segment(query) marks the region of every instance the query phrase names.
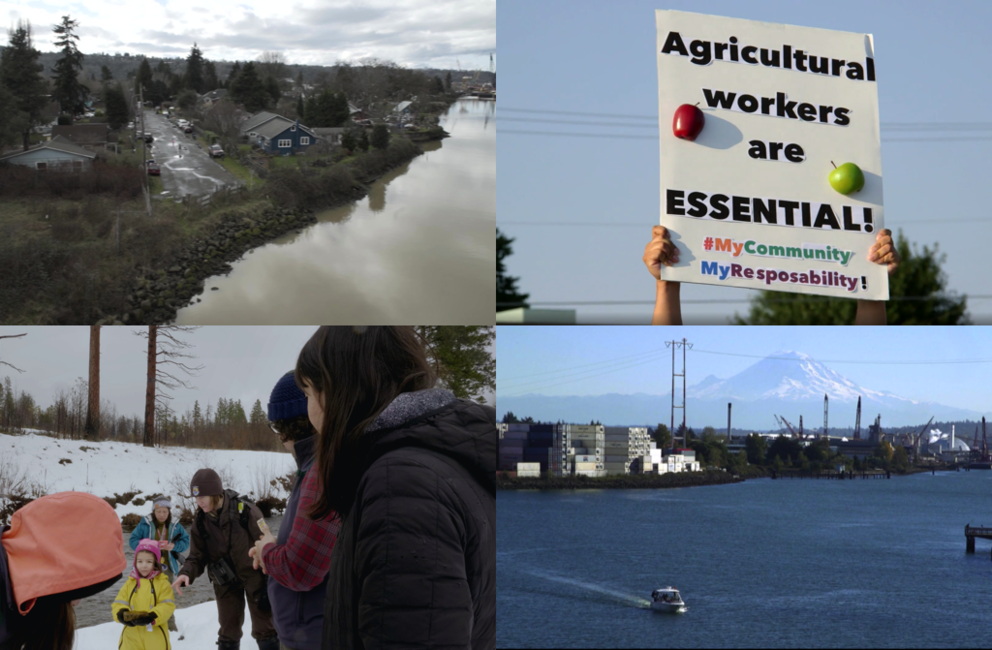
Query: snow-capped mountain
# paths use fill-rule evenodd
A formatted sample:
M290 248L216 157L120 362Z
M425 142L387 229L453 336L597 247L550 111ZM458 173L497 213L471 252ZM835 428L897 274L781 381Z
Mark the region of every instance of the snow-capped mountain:
M858 397L862 400L862 429L878 415L882 416L883 426L898 426L925 423L932 415L937 421L980 419L983 413L911 399L861 386L804 353L785 351L770 355L728 379L720 379L712 375L686 387L687 424L693 427L713 426L719 430L726 428L727 404L732 403L733 427L770 430L779 428L773 414L784 416L797 426L802 415L806 429L822 430L824 394L829 396L831 429L853 427ZM622 425L668 423L671 411L671 396L646 394L552 397L540 395L502 397L497 389L496 407L500 418L509 410L520 417L528 416L545 421L587 422L597 420L607 424ZM681 413L676 411L676 420L681 420Z

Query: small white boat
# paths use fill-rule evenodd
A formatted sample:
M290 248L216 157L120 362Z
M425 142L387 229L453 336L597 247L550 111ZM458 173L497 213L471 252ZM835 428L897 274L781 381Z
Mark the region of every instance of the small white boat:
M687 607L682 599L678 590L673 587L669 586L664 588L654 590L652 594L651 610L667 613L682 613L686 611Z

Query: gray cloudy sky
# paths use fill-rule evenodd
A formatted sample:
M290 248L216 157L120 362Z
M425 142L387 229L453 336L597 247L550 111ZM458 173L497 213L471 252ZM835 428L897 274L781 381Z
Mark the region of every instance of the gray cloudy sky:
M54 51L52 27L66 13L79 22L80 48L83 52L127 53L170 57L187 55L194 41L210 60L255 60L264 50L282 52L290 64L332 65L337 60L357 61L368 56L393 61L406 67L454 68L489 70L489 54L496 51L496 0L291 0L276 2L253 0L92 0L62 4L38 1L0 0L0 14L11 27L23 18L32 22L35 45L40 51Z

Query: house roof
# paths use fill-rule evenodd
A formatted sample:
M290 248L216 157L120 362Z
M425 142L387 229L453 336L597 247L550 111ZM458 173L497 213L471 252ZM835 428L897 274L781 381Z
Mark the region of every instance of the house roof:
M225 89L221 88L220 89L216 89L203 94L200 98L215 100L225 96L229 92Z
M258 135L270 139L275 137L284 132L296 123L280 116L279 116L280 120L272 120L259 127L253 129ZM314 131L301 124L300 129L307 132L316 137Z
M285 120L289 120L277 114L263 111L248 118L241 126L241 131L245 132L255 130L264 123L277 117Z
M84 124L68 126L66 125L60 125L52 127L52 135L53 139L57 136L63 136L71 142L77 144L103 144L107 142L109 131L109 125L105 123L103 124Z
M96 154L93 152L78 146L72 143L62 136L56 136L51 141L45 142L31 148L27 152L19 151L6 156L0 157L0 161L6 160L30 153L40 149L50 149L91 159L95 158Z
M413 104L413 102L411 101L403 101L405 102L400 102L396 107L396 112L401 112Z
M309 130L318 136L335 135L341 134L347 130L347 127L317 127Z

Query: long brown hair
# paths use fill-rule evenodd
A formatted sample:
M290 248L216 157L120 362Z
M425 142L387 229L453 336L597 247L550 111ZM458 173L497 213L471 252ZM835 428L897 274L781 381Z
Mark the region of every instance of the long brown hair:
M333 510L345 515L350 509L364 468L364 434L366 429L399 394L433 387L437 378L427 358L424 342L413 327L319 327L300 352L294 378L302 390L305 383L322 396L324 420L314 447L323 489L308 515L315 520L326 518Z
M75 611L70 601L42 597L38 599L31 611L16 622L17 630L16 635L3 647L15 650L71 650L74 642L75 624Z

